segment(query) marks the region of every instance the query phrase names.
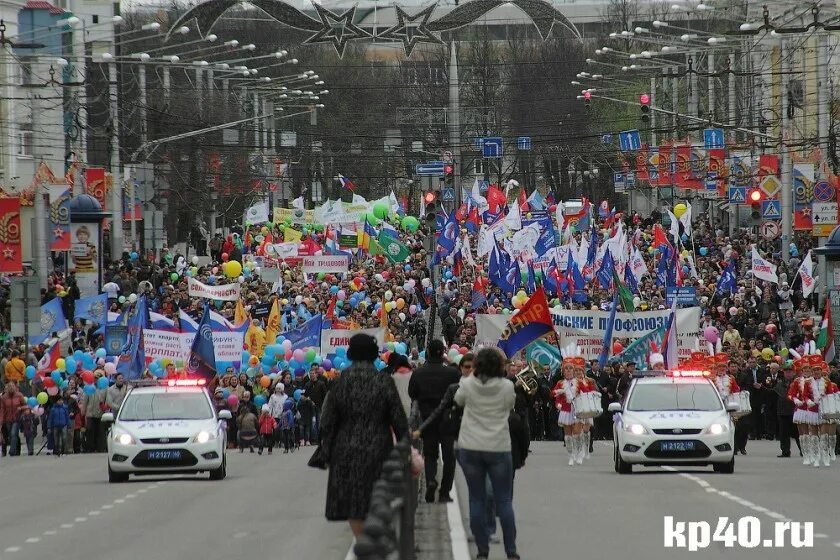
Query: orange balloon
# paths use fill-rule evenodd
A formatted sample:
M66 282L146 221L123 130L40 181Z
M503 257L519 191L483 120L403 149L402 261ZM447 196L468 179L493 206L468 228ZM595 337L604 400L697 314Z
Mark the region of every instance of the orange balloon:
M263 388L267 388L269 387L271 383L271 379L267 376L262 376L260 380L260 384Z

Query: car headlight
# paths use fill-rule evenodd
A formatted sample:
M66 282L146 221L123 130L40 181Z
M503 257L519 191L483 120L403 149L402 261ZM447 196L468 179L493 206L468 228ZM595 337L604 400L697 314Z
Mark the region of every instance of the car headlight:
M633 423L625 425L625 431L626 431L634 435L644 435L648 433L648 430L642 424L636 423Z
M713 435L719 435L724 433L729 430L729 426L725 424L721 423L714 423L707 427L706 433Z
M112 435L113 440L118 443L122 445L134 445L137 443L134 437L130 434L126 432L122 431L115 431Z
M206 443L217 438L217 434L214 432L203 431L202 430L194 437L193 442L201 444Z

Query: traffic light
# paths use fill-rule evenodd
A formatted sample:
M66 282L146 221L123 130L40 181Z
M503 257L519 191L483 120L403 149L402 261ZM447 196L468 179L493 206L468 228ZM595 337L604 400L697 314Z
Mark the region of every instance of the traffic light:
M650 118L650 96L646 93L642 93L639 98L640 106L640 117L642 122L645 123L649 122Z
M444 183L449 186L454 185L454 164L448 163L444 165Z
M761 204L764 198L763 192L758 188L750 188L747 193L747 198L751 208L751 219L754 224L759 224L761 220Z
M424 194L423 200L425 211L425 219L427 223L434 223L436 219L437 209L437 193L434 191L429 191Z
M583 95L584 102L585 108L587 111L591 110L591 95L592 95L590 91L585 91Z

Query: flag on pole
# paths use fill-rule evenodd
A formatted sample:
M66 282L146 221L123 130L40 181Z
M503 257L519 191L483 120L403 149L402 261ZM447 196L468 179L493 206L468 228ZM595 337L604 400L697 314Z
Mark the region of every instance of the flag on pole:
M813 263L810 249L802 261L802 263L797 272L801 280L802 285L803 297L807 297L814 291L816 283L816 279L813 274Z
M679 298L674 297L668 318L666 322L665 334L663 337L663 343L662 354L665 360L665 365L666 369L672 369L678 367L678 356L676 322L677 300Z
M377 241L385 257L393 263L403 263L410 253L409 248L393 236L385 231L384 227L380 232Z
M268 201L262 201L248 208L246 212L246 217L245 221L246 225L264 223L269 221L269 206Z
M617 295L624 311L630 313L636 310L633 301L633 294L630 290L620 279L617 273L617 271L613 270L613 281L615 285ZM628 275L632 278L632 274Z
M236 305L234 317L234 322L236 326L241 326L244 322L249 320L249 316L245 309L241 299L238 299Z
M215 377L217 372L212 327L210 323L210 313L209 304L205 304L205 308L200 321L198 330L192 344L189 358L186 370L189 375L203 378L209 382Z
M836 350L835 346L830 304L826 303L825 310L816 342L817 348L821 350L825 362L828 363L835 359L836 355Z
M601 353L599 356L599 365L602 369L605 366L610 354L612 347L612 339L616 313L618 305L618 294L617 291L614 295L610 313L604 339Z
M133 315L127 321L128 339L126 344L121 351L116 370L124 375L128 380L140 378L145 368L145 352L143 340L143 330L150 327L150 319L146 296L142 294L136 302Z
M778 277L776 273L777 266L773 264L761 257L754 244L752 247L752 271L755 278L778 284Z
M341 183L342 187L352 192L355 190L355 186L350 179L346 178L342 174L338 174L337 180Z
M505 354L509 358L535 340L554 330L553 322L544 290L540 285L531 297L509 321L497 345Z
M276 338L280 331L280 312L278 300L279 299L275 298L268 316L265 331L265 339L267 344L274 344Z

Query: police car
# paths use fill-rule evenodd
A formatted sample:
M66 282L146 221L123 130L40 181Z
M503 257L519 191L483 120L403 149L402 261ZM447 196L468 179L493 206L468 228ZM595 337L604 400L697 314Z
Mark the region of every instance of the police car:
M107 437L108 482L126 482L131 475L192 474L208 472L211 480L220 480L226 477L226 433L224 420L232 419L230 411L222 410L217 415L203 380L162 380L131 386L116 416L111 413L103 414L102 421L113 422Z
M729 413L738 409L734 403L725 403L707 372L683 371L644 372L632 380L624 403L611 403L607 410L617 413L613 427L615 471L621 474L632 473L633 465L656 466L712 466L715 472L734 473L734 424Z

